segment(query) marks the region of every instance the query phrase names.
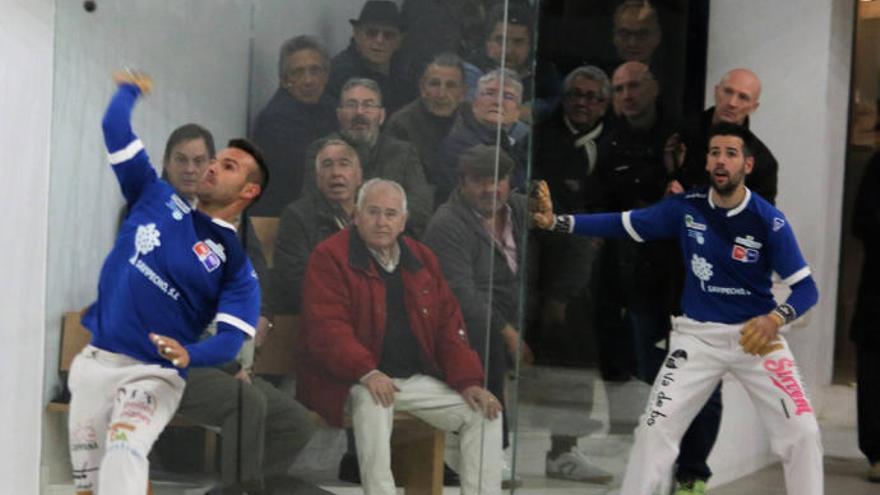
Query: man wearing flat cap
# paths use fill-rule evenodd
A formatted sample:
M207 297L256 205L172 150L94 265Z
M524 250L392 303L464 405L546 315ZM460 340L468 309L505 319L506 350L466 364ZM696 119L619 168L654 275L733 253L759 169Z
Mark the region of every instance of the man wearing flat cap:
M332 59L327 89L330 95L338 97L342 87L350 78L367 78L376 81L380 88L387 113L391 114L417 97L416 85L405 78L403 70L394 63L394 56L401 45L405 27L396 3L390 0L368 0L362 9L358 19L351 19L353 33L350 45Z

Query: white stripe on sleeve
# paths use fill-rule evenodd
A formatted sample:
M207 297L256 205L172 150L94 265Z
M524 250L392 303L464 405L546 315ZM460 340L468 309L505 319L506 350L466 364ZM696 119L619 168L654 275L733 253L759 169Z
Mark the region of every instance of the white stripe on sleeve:
M132 159L139 152L144 149L144 145L140 139L136 139L130 143L124 148L108 154L109 160L111 165L115 165Z
M645 242L643 238L637 233L633 226L631 222L631 215L632 211L630 210L622 213L621 217L624 228L629 235L634 240L638 242Z
M239 318L227 313L218 313L216 316L216 320L219 324L221 322L229 324L239 329L251 337L254 337L256 332L254 327Z
M790 286L795 284L806 278L811 275L811 271L808 265L804 267L794 273L781 281L784 283L784 284Z

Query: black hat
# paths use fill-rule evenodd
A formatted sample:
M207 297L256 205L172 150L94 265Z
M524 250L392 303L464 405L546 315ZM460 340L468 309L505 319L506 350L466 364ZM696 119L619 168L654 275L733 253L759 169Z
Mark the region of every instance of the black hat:
M397 5L394 1L388 0L368 0L364 5L361 11L358 19L350 19L350 23L355 27L362 23L388 24L396 27L402 31L404 27Z

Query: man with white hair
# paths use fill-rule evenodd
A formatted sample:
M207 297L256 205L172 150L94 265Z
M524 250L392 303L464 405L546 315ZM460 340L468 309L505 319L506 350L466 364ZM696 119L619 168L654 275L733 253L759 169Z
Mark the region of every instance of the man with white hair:
M346 413L351 414L362 483L366 495L393 495L397 493L390 465L390 444L394 411L405 411L444 431L458 432L462 459L460 474L462 494L500 494L501 405L495 396L481 386L485 377L477 354L471 349L459 306L434 255L424 244L402 235L407 217L407 203L404 188L392 181L374 178L363 185L358 196L353 226L318 244L308 262L303 287L303 311L302 352L296 395L331 425L341 427Z
M516 187L523 187L526 175L528 135L516 138L509 133L519 118L519 113L522 102L523 86L516 72L504 68L493 70L480 77L470 111L462 109L448 136L444 140L441 146L441 158L445 166L429 179L436 188L435 203L439 205L446 201L457 184L457 166L459 157L467 150L479 144L499 146L514 159L516 166L511 175L511 186Z

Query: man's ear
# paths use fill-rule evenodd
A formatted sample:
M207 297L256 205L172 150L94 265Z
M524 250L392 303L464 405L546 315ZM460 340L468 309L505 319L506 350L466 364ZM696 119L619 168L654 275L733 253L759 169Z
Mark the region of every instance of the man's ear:
M257 183L253 182L247 182L243 187L240 193L240 197L247 200L251 201L257 198L261 194L262 190L261 186Z
M750 174L752 172L754 165L754 156L750 156L745 159L745 171L746 175Z

